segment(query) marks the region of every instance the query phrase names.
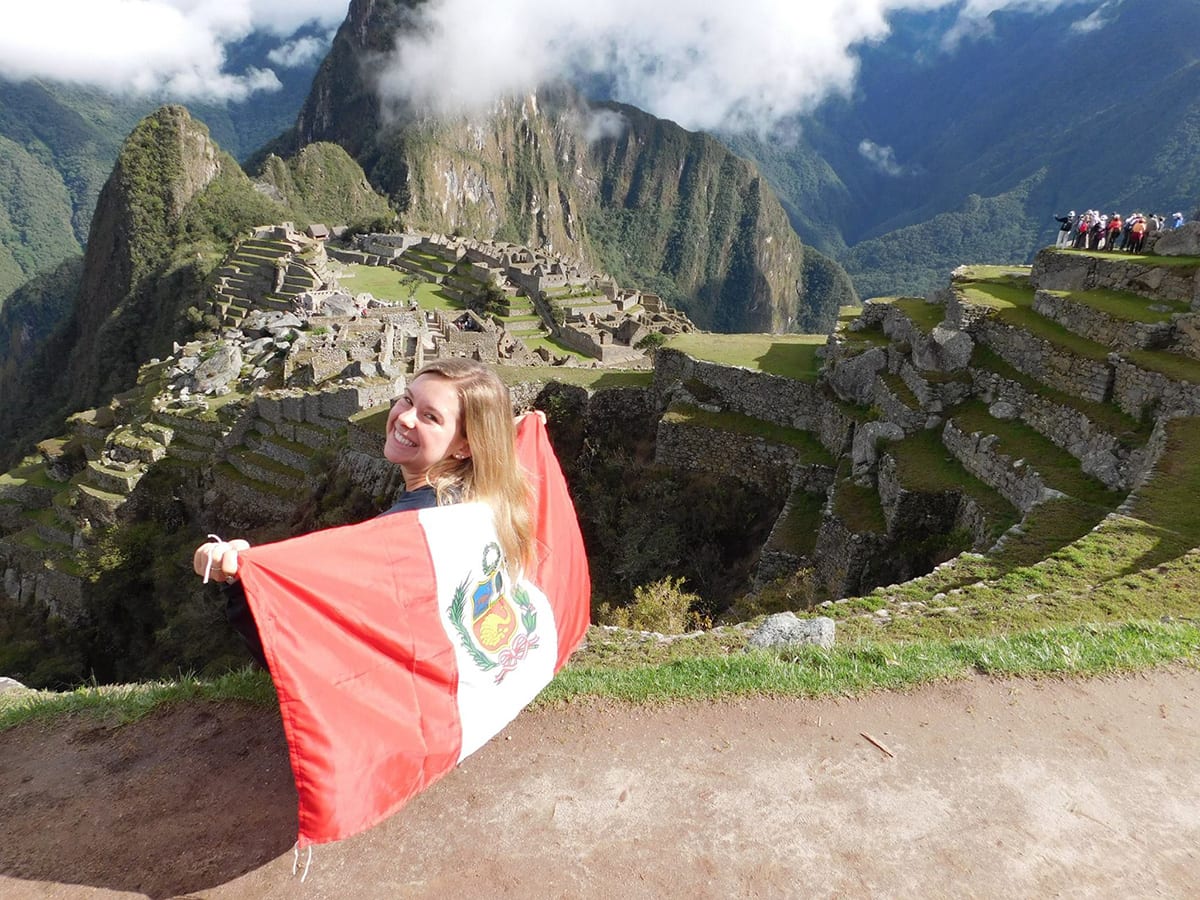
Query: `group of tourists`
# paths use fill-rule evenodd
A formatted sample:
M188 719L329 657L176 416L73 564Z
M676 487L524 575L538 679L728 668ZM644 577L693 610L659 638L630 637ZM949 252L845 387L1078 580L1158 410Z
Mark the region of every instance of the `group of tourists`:
M1148 234L1158 230L1179 228L1185 221L1182 212L1176 212L1169 218L1156 214L1144 214L1136 211L1123 218L1117 211L1108 216L1096 210L1089 210L1079 215L1072 209L1064 216L1054 217L1060 226L1056 243L1056 248L1120 251L1134 253L1141 252Z

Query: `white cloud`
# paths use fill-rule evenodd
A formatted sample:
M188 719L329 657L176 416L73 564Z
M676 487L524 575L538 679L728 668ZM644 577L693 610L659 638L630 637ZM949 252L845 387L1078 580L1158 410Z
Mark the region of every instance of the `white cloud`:
M627 122L624 116L617 112L606 109L602 109L590 114L583 130L585 139L589 144L601 139L617 137L622 134L627 126Z
M882 173L894 177L898 177L904 173L904 169L898 162L894 150L891 146L881 146L867 139L863 139L858 146L859 154L867 160Z
M278 89L280 80L267 68L233 73L225 71L225 45L260 29L288 37L305 23L315 21L330 28L344 19L349 0L57 0L51 3L13 3L3 12L4 28L0 30L0 77L17 80L31 77L88 84L118 92L129 91L181 98L240 99L255 91Z
M1071 29L1072 33L1079 34L1087 34L1102 29L1111 23L1117 8L1122 0L1115 0L1115 2L1106 2L1087 16L1073 23Z
M293 68L305 65L321 57L327 52L332 38L331 34L323 37L306 36L286 42L268 53L268 61L283 68Z
M556 77L582 74L603 75L619 99L692 129L751 129L766 132L783 117L810 109L830 94L851 91L858 69L856 47L887 38L889 13L962 6L947 38L949 49L968 37L986 33L989 14L1001 9L1044 12L1069 4L1099 4L1100 0L896 0L824 0L820 3L791 0L745 0L732 4L724 0L605 0L593 3L565 3L560 0L509 0L502 4L481 4L476 0L428 0L415 11L420 28L400 34L395 52L379 78L385 100L405 98L447 113L485 109L502 96L525 92Z

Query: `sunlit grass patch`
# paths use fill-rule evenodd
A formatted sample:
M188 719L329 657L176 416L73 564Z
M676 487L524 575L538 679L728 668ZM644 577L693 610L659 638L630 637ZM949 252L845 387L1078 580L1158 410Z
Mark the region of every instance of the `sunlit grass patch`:
M696 359L722 364L742 367L803 381L815 381L821 365L816 351L826 344L826 335L717 334L696 332L676 335L669 338L666 346L684 353Z
M83 686L67 692L19 691L0 693L0 730L26 722L48 720L64 715L86 715L118 724L133 722L166 705L196 701L244 701L264 706L275 705L276 695L271 679L265 671L246 667L208 681L186 674L177 679L125 685Z

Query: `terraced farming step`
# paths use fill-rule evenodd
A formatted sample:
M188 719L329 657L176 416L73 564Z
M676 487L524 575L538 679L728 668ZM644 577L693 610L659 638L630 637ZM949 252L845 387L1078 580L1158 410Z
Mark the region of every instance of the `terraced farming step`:
M140 467L128 470L115 468L107 466L98 461L93 460L88 462L84 482L106 492L128 496L144 474L144 469Z
M305 475L303 471L284 464L259 452L237 449L228 454L228 463L246 478L283 490L300 491L305 483Z

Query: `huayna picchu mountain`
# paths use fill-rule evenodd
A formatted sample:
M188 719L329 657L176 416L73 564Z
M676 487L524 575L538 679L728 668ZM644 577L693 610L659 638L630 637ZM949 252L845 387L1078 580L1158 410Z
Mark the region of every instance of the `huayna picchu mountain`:
M361 164L376 189L393 199L409 227L498 239L548 249L614 275L620 282L656 291L703 328L722 331L828 333L840 307L854 302L856 294L842 267L800 242L779 202L756 168L707 135L690 132L628 106L608 103L591 106L563 84L499 102L483 115L440 118L403 104L387 103L373 77L379 56L391 50L396 32L406 26L407 0L354 0L293 129L270 148L285 157L318 140L339 143Z

